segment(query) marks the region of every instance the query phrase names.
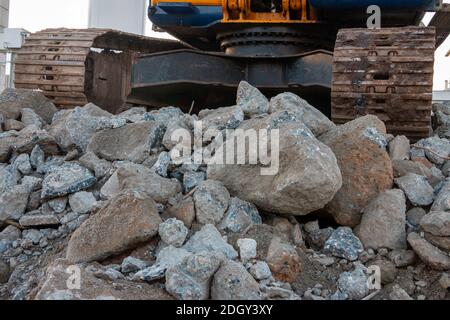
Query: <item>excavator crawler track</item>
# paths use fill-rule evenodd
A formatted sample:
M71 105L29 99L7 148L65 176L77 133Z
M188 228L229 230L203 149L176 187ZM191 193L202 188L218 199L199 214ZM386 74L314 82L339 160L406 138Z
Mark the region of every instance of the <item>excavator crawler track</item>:
M149 53L188 48L184 44L178 41L145 37L107 29L47 29L31 35L27 38L22 49L18 50L15 62L14 79L15 87L19 88L40 90L55 103L58 108L71 108L93 102L112 112L119 112L126 102L126 98L130 90L131 62L137 53Z
M431 127L431 116L434 56L436 39L434 28L420 27L404 27L400 28L366 29L341 29L338 34L334 54L333 77L331 98L332 104L332 118L335 123L342 124L364 115L371 114L376 115L385 122L388 132L397 135L405 135L414 141L429 136Z

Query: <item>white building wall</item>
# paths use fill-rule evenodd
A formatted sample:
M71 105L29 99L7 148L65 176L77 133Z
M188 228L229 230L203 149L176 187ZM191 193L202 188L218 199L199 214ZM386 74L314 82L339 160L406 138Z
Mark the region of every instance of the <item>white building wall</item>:
M143 35L145 34L145 25L147 17L147 7L150 1L146 0L90 0L89 11L89 27L94 28L108 28Z
M9 0L0 0L0 33L3 33L3 30L8 27L9 15ZM6 86L6 60L7 55L6 51L1 51L0 49L0 91L4 91L3 90Z

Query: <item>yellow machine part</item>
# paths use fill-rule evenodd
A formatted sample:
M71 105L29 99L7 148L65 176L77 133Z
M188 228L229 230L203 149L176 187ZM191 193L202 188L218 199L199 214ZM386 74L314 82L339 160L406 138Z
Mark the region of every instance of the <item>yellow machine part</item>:
M151 0L151 4L155 6L161 3L169 2L174 3L189 3L195 6L221 6L223 9L223 23L317 23L317 17L314 9L309 4L308 0L281 0L281 12L254 12L251 8L251 0L194 0L190 1L182 0L173 0L167 1L155 0Z

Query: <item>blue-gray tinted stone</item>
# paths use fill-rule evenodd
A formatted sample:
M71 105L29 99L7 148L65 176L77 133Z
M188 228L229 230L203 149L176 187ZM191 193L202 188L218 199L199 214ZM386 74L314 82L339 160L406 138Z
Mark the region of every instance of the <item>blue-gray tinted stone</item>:
M421 140L416 143L417 146L424 148L423 150L427 158L432 162L438 165L444 164L446 160L445 157L448 157L450 154L450 142L448 139L440 138L438 136L434 136L429 138Z
M361 242L353 233L351 228L347 227L340 227L334 231L330 238L325 242L324 250L330 253L334 256L352 261L354 261L358 259L359 254L363 252L364 248Z
M243 80L239 85L237 96L237 103L240 108L244 111L245 115L250 116L267 113L269 112L269 102L267 98L256 88L252 86L248 83Z
M16 168L16 167L12 165L9 165L4 167L0 167L0 194L4 192L14 186L18 184L18 182L20 179L20 174Z
M237 233L242 231L251 225L258 224L262 224L262 219L255 205L237 198L232 198L229 208L224 218L220 224L219 228L227 232Z
M199 117L202 122L203 128L205 130L218 130L220 131L226 129L236 129L244 120L244 113L241 108L237 107L224 107L226 108L212 109L214 110L204 109L199 113Z
M166 290L177 299L182 300L207 300L210 296L210 286L212 278L221 265L223 256L213 253L203 252L198 254L189 256L184 259L182 263L168 269L166 273Z
M183 247L183 249L193 253L205 252L219 252L224 254L230 260L238 258L238 252L229 244L224 240L218 230L212 225L205 225L201 230L195 233Z
M309 104L307 101L292 93L283 93L271 99L270 104L270 113L282 111L287 111L293 114L310 129L315 136L318 136L335 127L334 123L318 110Z
M201 184L206 178L206 174L207 173L199 171L201 172L188 172L184 174L183 179L183 185L185 193L189 193L191 191L197 186Z
M183 116L183 112L178 108L174 107L167 107L156 110L144 114L143 119L145 121L155 121L167 126L169 122Z
M158 157L157 162L153 165L152 169L159 175L166 178L168 177L168 168L170 164L171 160L170 154L167 152L162 152Z
M147 263L139 259L130 256L124 259L121 266L121 272L124 273L129 273L134 272L145 269L147 267Z
M129 124L120 128L104 130L98 132L93 135L88 146L88 150L93 152L99 157L111 161L130 161L136 163L143 163L152 153L152 149L160 147L165 130L164 126L158 122L145 122L141 123Z
M196 216L197 222L204 225L209 224L216 224L221 221L229 205L230 199L230 195L228 191L221 182L213 180L206 180L199 185L193 196L193 199L195 204Z
M432 208L431 206L431 211L450 211L450 178L447 178L442 185L439 191L437 191L437 195L434 202Z
M63 165L53 168L45 177L43 183L42 198L46 199L58 197L84 190L90 187L96 183L96 179L88 169L76 163L64 163Z
M423 176L411 173L410 173L402 177L395 179L395 183L404 191L407 197L413 205L418 206L425 206L429 205L433 203L434 195L434 190L428 182L426 178Z
M368 283L365 271L363 266L357 265L354 271L350 272L345 272L341 274L338 283L338 291L347 296L351 300L358 300L362 299L368 295L369 291Z
M29 198L30 190L28 186L22 184L13 187L9 189L0 195L0 222L3 222L7 220L19 220L25 212Z
M232 261L228 261L223 263L220 268L214 276L211 288L211 296L213 300L261 300L261 294L259 285L254 278L250 275L242 264Z

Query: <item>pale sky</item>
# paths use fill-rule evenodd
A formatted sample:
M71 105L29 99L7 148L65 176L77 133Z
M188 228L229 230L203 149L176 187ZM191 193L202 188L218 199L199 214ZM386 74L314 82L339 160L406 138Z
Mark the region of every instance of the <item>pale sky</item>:
M36 1L24 0L10 0L10 16L9 27L14 28L23 28L32 32L47 28L56 28L60 27L75 28L86 28L88 24L88 12L89 0L62 1L60 0L40 0ZM450 57L445 57L445 55L450 49L450 37L436 52L435 74L434 85L435 90L443 90L445 80L450 80ZM158 36L163 36L163 34L151 32L151 23L147 23L146 28L147 35ZM431 16L429 13L425 20L427 24ZM450 0L446 0L443 2L450 3ZM145 9L142 14L146 14Z

